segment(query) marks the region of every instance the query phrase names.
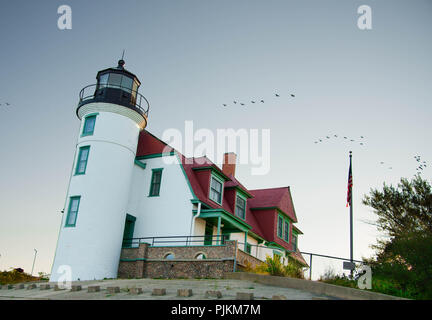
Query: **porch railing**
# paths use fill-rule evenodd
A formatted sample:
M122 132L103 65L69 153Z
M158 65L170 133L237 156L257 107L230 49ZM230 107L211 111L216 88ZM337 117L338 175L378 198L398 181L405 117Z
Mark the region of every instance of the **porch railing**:
M229 235L223 234L221 235L213 235L191 236L175 236L153 237L147 237L131 238L123 239L123 248L131 248L138 247L142 243L146 243L152 246L208 246L223 245L225 241L229 239Z

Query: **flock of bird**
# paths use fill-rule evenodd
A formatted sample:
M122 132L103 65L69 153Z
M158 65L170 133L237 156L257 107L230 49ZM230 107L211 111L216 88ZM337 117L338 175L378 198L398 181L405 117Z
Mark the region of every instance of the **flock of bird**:
M339 137L339 135L335 134L333 135L328 135L324 137L326 138L319 138L318 140L314 141L315 144L322 143L328 139L334 139ZM360 140L357 140L358 143L363 146L365 144L364 140L364 136L360 136ZM346 137L348 136L343 136L343 139L347 141L354 142L356 142L357 141L354 139Z
M418 167L416 169L417 173L421 173L426 166L427 168L427 164L426 161L422 161L420 156L418 155L416 156L414 156L414 158L417 162L418 163Z
M263 98L261 99L250 100L251 105L252 104L259 103L265 103L265 101ZM233 100L232 104L238 104L242 106L249 104L242 101ZM276 93L275 92L274 97L279 98L282 96L278 93ZM291 98L295 98L295 95L291 93L290 96ZM227 103L223 103L222 106L227 107L228 105Z

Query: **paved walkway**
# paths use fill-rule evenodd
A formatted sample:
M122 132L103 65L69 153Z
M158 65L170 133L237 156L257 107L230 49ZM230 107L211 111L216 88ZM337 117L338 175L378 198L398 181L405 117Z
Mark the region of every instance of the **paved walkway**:
M117 279L113 280L89 281L74 282L73 285L81 285L82 290L74 292L67 290L55 291L54 288L55 283L49 283L52 288L45 290L40 289L40 284L47 284L47 282L36 283L37 287L33 289L27 289L27 282L24 289L16 289L16 285L11 290L4 287L0 290L0 299L44 299L67 300L93 300L97 299L116 300L170 300L175 299L200 300L213 299L205 297L206 291L220 291L222 295L221 300L235 300L238 292L249 293L253 293L255 300L272 299L274 295L284 296L289 300L336 299L328 296L314 294L301 290L271 286L243 280L217 279L211 280L207 279L203 280L191 279L193 280L140 279L120 280ZM190 297L177 297L177 289L192 289L193 295ZM162 296L152 296L152 292L154 288L166 289L166 295ZM142 288L143 294L134 295L129 293L129 288ZM106 287L120 287L120 293L109 293ZM88 292L88 286L100 286L100 292Z

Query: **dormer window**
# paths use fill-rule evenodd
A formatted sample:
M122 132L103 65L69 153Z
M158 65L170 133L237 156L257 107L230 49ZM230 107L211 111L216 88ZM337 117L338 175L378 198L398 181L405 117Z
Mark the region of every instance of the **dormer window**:
M213 201L221 205L222 203L222 196L223 184L223 180L213 175L211 177L210 189L209 198Z
M235 215L239 217L244 220L245 219L246 209L246 199L240 195L238 194L237 193L236 200L235 211Z
M293 234L292 239L292 241L293 251L297 251L297 243L298 239L296 234Z

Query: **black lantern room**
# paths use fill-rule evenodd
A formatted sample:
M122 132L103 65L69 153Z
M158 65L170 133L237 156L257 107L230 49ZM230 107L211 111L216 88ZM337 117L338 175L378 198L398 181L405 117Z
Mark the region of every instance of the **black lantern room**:
M135 75L124 68L125 60L118 60L118 66L114 68L110 68L99 71L96 77L98 83L83 88L80 93L80 100L78 105L77 114L80 107L89 103L100 102L111 103L127 107L133 109L142 115L147 117L149 105L145 97L137 92L141 84L139 80Z

